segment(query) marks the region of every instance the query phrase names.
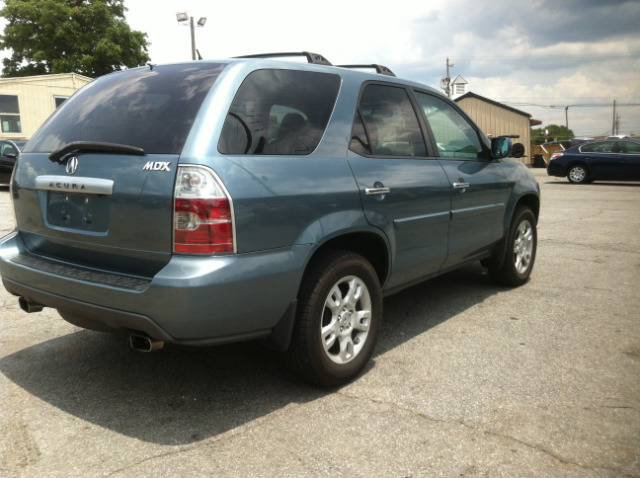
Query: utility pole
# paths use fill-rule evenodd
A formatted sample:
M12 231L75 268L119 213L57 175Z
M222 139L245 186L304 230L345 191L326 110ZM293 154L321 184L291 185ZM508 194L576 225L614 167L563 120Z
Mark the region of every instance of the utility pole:
M612 131L611 135L613 136L617 134L617 130L616 125L617 127L616 114L616 101L614 98L613 103L613 116L612 127Z
M450 60L447 56L446 61L446 77L442 78L441 81L441 87L445 93L450 99L451 97L451 87L450 68L454 66L454 64L450 63Z

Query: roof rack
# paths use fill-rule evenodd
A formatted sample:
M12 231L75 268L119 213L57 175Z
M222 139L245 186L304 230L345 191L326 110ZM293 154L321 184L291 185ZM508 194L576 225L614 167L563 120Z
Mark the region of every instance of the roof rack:
M332 64L322 55L306 51L301 52L295 52L273 53L256 54L239 56L235 58L261 58L284 57L295 57L306 56L308 63L332 66Z
M375 69L376 73L384 75L391 76L395 77L396 76L389 68L382 65L376 64L355 64L351 65L337 65L342 68L359 69L371 68Z

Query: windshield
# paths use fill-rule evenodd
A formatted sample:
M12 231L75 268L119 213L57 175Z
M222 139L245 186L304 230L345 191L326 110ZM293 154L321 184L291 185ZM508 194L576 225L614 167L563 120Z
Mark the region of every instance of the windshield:
M102 142L126 145L141 148L147 153L180 154L194 120L205 97L226 64L195 63L138 68L104 76L88 84L65 102L34 135L25 148L25 152L52 152L72 142Z

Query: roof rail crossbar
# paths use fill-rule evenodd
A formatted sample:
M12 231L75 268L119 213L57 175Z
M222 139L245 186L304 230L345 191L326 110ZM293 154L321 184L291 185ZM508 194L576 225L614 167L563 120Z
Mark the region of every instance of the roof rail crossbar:
M272 53L256 54L240 56L235 58L262 58L285 57L298 57L303 56L307 58L307 62L312 64L316 64L332 66L332 64L322 55L306 51L301 52L294 52Z
M376 64L356 64L352 65L337 65L343 68L360 69L371 68L375 69L376 73L384 75L391 76L395 77L396 76L389 68L382 65Z

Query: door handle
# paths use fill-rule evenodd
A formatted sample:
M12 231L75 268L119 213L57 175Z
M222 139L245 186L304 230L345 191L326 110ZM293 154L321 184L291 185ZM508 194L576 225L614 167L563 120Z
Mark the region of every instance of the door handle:
M374 187L372 188L365 188L365 194L368 195L376 195L387 194L390 192L390 188L386 187Z
M453 188L456 189L465 189L470 187L469 183L465 182L454 182L453 184Z
M385 187L383 183L379 181L376 181L371 188L365 188L365 195L382 195L382 196L389 193L391 188Z

